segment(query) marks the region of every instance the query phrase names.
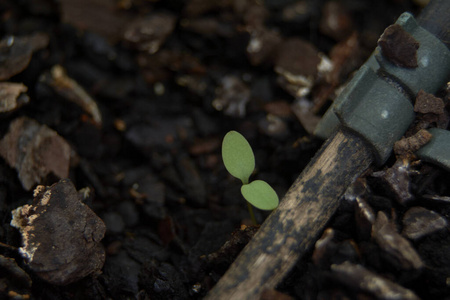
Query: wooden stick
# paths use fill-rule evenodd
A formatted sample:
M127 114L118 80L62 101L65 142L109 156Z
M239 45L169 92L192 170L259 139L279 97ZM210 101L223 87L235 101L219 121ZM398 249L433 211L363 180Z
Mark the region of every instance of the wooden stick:
M373 156L369 146L358 137L349 132L340 130L326 142L292 186L282 200L279 207L268 217L259 230L214 288L210 292L205 299L247 299L259 299L260 294L266 289L274 288L292 268L298 259L312 246L339 205L339 199L349 185L368 168L373 160Z

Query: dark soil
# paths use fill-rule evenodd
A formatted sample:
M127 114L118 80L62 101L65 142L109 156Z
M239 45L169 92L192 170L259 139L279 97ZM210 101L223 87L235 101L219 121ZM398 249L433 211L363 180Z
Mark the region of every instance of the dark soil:
M239 181L227 174L220 155L222 137L230 130L239 131L248 139L255 152L257 166L253 179L264 179L273 186L281 198L322 144L312 133L312 129L335 98L335 94L376 47L378 36L405 10L418 15L421 7L409 0L386 1L365 0L319 1L269 0L264 1L154 0L82 0L2 0L0 4L1 27L0 72L1 83L21 83L25 86L2 86L1 101L6 101L3 90L12 95L14 104L1 112L0 134L3 138L0 165L0 255L0 294L2 298L31 299L201 299L220 278L258 228L251 225L246 204L240 193ZM385 293L397 291L397 300L410 292L423 299L448 299L450 294L449 173L433 165L419 162L413 157L396 160L394 153L386 165L370 169L345 196L339 209L322 237L323 242L302 259L276 290L295 299L371 299L387 297ZM97 267L101 258L77 262L83 270L76 274L49 276L48 272L68 266L54 258L37 263L26 262L17 249L23 246L21 232L11 226L11 211L33 201L33 190L37 185L50 186L65 178L71 180L82 200L106 224L106 233L101 242L106 252L104 266ZM93 240L82 236L58 233L58 248L71 247L74 239L88 239L80 247L88 247L104 232L94 215L79 212L92 228ZM420 112L416 125L448 127L448 105L431 121ZM380 292L362 287L358 280L365 276L386 280ZM6 140L11 124L31 124ZM44 226L37 242L45 243L53 231ZM256 210L257 221L262 223L269 213ZM448 102L446 90L436 95ZM20 160L27 150L31 161ZM327 58L333 67L322 68ZM397 241L391 246L386 236ZM42 201L42 192L34 201ZM76 212L70 218L81 218Z

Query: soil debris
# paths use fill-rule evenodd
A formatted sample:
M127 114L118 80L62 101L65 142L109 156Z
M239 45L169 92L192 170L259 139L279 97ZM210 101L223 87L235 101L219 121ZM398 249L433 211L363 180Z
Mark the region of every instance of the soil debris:
M416 99L414 107L414 111L423 114L432 113L438 115L440 115L444 113L445 105L442 99L437 97L422 90L420 90L416 97Z
M422 146L426 145L432 138L432 134L425 129L420 129L415 135L405 138L404 138L394 143L394 152L398 157L402 157L407 158L414 157L414 153L419 150Z
M404 28L397 24L387 27L378 41L378 43L382 51L382 54L392 63L400 67L409 68L414 68L418 67L417 58L417 51L420 45Z

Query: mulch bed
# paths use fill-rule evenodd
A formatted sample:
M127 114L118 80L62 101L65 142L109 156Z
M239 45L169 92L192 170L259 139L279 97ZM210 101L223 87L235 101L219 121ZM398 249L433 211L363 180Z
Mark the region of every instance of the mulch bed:
M376 47L379 35L404 11L420 13L419 1L318 1L268 0L264 1L145 0L5 0L0 3L1 22L0 61L0 219L0 294L3 299L201 299L213 287L259 227L252 226L238 181L226 172L220 154L222 138L230 129L241 132L254 148L257 166L253 178L265 180L273 186L281 198L323 142L312 135L312 130L346 82ZM372 168L349 189L319 242L296 266L276 290L267 292L268 299L445 299L450 293L450 193L448 172L409 155L397 160L394 154L384 166ZM428 126L448 128L449 90L438 93L444 104L439 112L419 112L410 134ZM262 223L269 212L256 211L257 220Z

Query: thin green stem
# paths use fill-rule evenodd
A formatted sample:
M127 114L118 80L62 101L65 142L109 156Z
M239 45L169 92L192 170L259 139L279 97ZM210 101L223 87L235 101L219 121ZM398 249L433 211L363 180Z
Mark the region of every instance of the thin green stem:
M248 208L251 219L254 225L258 225L254 214L252 205L247 201Z

